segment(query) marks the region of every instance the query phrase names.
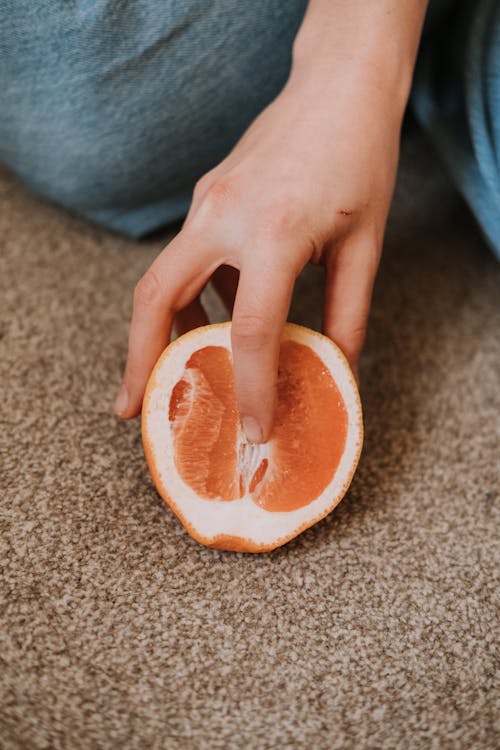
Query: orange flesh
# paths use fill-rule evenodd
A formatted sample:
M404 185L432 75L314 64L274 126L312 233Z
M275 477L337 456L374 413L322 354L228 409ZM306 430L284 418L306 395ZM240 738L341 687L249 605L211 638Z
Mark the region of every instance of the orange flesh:
M267 511L291 511L302 507L315 500L332 480L344 450L347 432L348 417L344 402L332 377L318 356L308 346L287 340L281 346L278 377L278 403L268 457L262 457L251 476L238 459L248 450L259 446L238 445L238 417L231 354L225 347L207 346L194 353L187 362L183 376L173 388L169 406L169 418L173 434L175 464L180 476L200 498L232 501L249 492L254 502Z
M213 499L233 500L241 496L239 476L237 468L237 432L238 418L232 364L227 350L223 347L209 346L196 351L186 364L184 377L175 385L170 399L169 416L172 425L176 467L182 479L201 497Z

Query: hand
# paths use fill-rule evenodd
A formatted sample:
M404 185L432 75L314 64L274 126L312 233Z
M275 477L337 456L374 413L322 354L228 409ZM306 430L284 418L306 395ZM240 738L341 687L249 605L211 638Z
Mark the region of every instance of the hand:
M273 424L280 340L297 276L308 261L325 266L326 275L323 331L341 347L355 372L364 340L373 284L380 257L385 225L395 178L403 106L396 105L374 74L348 63L322 75L310 75L301 68L292 75L280 95L256 119L227 158L197 182L190 211L181 232L162 251L136 286L125 376L126 402L115 406L122 417L133 417L139 412L147 380L161 352L168 343L174 318L179 332L208 322L198 296L210 277L230 310L233 306L232 341L237 399L243 427L250 441L268 440Z

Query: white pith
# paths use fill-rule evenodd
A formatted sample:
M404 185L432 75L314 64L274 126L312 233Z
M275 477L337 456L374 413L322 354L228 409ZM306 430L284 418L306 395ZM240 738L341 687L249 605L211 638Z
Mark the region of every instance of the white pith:
M238 469L243 479L245 491L248 491L249 486L254 475L264 458L268 459L271 464L272 460L272 442L261 444L256 444L248 443L240 431L238 438ZM266 477L269 469L266 470Z
M171 503L200 536L209 539L222 535L241 537L258 545L272 544L281 538L293 536L294 532L320 518L335 504L334 500L343 494L352 475L353 465L357 459L362 439L361 412L359 397L344 357L327 337L312 335L307 329L288 323L284 331L283 340L291 339L308 346L322 359L334 378L347 409L348 423L345 449L332 481L317 498L306 506L289 512L269 512L256 505L248 491L249 483L263 458L269 458L266 479L272 471L272 441L259 445L247 444L240 429L238 433L239 467L244 479L246 493L241 499L230 501L200 498L178 475L174 462L173 437L169 420L169 406L172 389L185 374L185 364L194 351L204 346L224 346L231 352L230 325L207 327L202 339L194 335L185 336L172 343L155 367L148 386L148 393L142 419L144 437L151 445L160 493L169 497Z

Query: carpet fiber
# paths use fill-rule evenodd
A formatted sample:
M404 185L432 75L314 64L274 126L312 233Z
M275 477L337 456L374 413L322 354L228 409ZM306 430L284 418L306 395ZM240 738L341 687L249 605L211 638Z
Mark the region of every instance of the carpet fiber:
M191 539L154 490L143 455L139 419L123 424L111 414L125 359L133 286L166 241L160 236L138 243L109 234L29 195L5 171L0 174L0 365L1 393L0 745L2 749L232 750L377 748L497 748L494 719L500 705L495 670L495 629L498 601L498 547L495 534L499 485L500 271L466 210L435 166L435 158L413 134L405 146L361 369L366 438L360 466L346 498L329 517L281 549L256 556L207 550ZM291 320L319 327L322 270L310 267L297 284ZM215 300L207 293L209 307L220 317Z

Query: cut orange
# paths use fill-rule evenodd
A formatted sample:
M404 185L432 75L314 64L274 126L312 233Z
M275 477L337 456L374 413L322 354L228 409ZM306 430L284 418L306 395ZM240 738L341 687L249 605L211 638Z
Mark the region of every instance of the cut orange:
M218 549L249 552L269 551L284 544L326 516L341 500L348 488L359 460L363 437L361 403L354 378L341 350L326 336L298 325L287 323L282 336L278 377L278 400L274 427L269 441L259 445L246 442L239 422L233 373L229 322L195 329L173 341L161 355L149 379L142 407L142 434L146 459L157 490L183 524L190 535L204 545Z

